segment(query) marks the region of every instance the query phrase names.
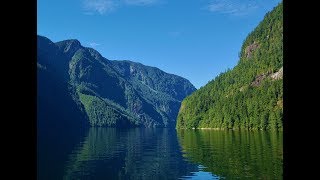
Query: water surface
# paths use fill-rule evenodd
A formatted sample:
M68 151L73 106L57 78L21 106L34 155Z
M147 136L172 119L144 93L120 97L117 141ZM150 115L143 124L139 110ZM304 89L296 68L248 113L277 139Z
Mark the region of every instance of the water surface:
M237 131L192 130L156 129L135 128L131 129L99 128L90 128L80 139L78 143L70 142L69 144L76 144L72 149L70 146L51 147L47 142L45 147L38 143L38 179L273 179L282 179L282 133ZM61 139L64 143L68 144L68 141Z
M196 164L200 164L204 167L203 171L209 172L213 173L221 178L232 179L282 179L283 167L282 169L283 161L283 153L282 132L247 131L227 131L205 130L180 130L177 132L180 146L182 146L183 156L187 159Z

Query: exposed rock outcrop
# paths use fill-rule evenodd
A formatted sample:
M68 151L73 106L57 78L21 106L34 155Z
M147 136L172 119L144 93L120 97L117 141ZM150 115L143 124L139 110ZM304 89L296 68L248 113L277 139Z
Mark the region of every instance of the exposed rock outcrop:
M283 78L283 67L281 67L277 72L273 73L267 72L260 75L256 76L255 80L251 83L251 86L256 87L260 85L263 80L269 77L273 80L278 80ZM240 89L241 92L244 89Z
M281 67L278 71L272 74L271 75L270 77L274 80L278 80L283 78L283 67Z
M260 76L259 74L251 84L251 86L256 87L258 87L261 83L268 75L269 74L261 74Z
M246 47L245 52L245 54L246 58L250 58L252 54L254 51L255 50L259 47L259 45L255 40L253 43Z

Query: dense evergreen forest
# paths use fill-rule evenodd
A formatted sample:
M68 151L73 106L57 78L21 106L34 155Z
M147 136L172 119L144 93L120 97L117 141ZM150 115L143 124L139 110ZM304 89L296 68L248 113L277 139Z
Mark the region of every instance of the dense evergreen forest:
M233 69L229 69L183 100L179 113L176 128L208 128L231 129L238 129L281 130L283 117L283 16L283 3L281 3L271 11L266 14L263 20L245 39L239 54L240 59L238 63Z

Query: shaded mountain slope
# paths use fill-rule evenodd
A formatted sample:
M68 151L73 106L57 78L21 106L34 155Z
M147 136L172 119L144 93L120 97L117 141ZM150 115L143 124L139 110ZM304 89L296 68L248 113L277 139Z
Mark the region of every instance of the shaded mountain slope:
M163 72L157 68L147 66L129 61L112 61L102 57L100 53L91 48L83 47L78 40L67 40L54 43L42 36L38 36L38 71L50 71L54 72L53 80L64 83L65 89L62 94L72 97L72 102L78 112L72 111L68 108L62 108L69 114L77 114L88 120L87 121L92 126L126 127L131 126L156 127L175 127L176 119L181 101L185 97L195 91L194 86L187 80L181 77ZM40 80L46 81L47 77L39 73L38 76L38 87L45 93L49 94L50 90L44 88ZM42 102L38 106L44 109L51 109ZM51 96L50 102L56 103L57 99ZM51 84L52 89L61 86L56 84ZM60 112L58 108L53 109Z

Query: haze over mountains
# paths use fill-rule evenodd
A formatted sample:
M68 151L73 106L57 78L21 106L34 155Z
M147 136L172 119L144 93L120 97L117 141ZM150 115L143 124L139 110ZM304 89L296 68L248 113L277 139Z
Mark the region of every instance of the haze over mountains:
M88 126L127 127L137 126L142 127L175 127L177 115L182 100L197 89L187 80L176 75L166 73L157 68L144 65L130 61L119 61L109 60L101 56L101 54L92 48L83 47L78 40L67 40L54 43L47 38L42 36L38 36L37 55L38 87L37 85L38 95L37 104L38 126L58 126L61 122L67 126Z

